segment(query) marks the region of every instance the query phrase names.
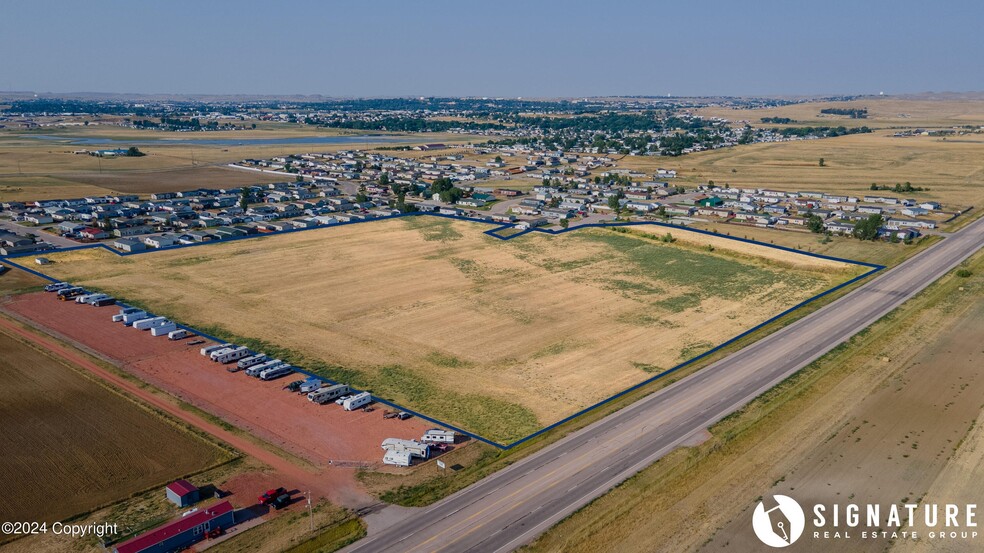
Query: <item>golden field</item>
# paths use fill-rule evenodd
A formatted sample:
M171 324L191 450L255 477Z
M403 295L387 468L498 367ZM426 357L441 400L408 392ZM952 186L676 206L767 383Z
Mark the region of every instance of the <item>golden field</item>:
M676 230L673 245L654 238L667 230L653 226L650 236L589 228L557 237L536 233L505 242L483 235L486 225L417 216L120 258L101 249L51 254L50 275L112 293L193 326L261 340L325 363L324 372L495 440L513 440L701 353L813 295L860 272L858 267Z

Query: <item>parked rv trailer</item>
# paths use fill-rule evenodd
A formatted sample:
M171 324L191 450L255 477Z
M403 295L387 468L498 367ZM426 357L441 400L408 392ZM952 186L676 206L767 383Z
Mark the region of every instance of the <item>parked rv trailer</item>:
M368 392L361 392L344 401L342 405L343 409L347 411L351 411L372 403L372 395Z
M143 311L137 311L124 314L122 321L127 326L131 325L137 321L147 319L154 316Z
M54 292L71 287L72 285L66 282L59 282L51 284L45 286L44 289L45 292Z
M431 429L426 431L421 440L423 443L454 443L456 434L454 431L450 431L438 429Z
M82 294L75 297L74 300L75 302L80 304L84 303L88 303L89 299L101 295L97 293L85 293L87 294Z
M225 343L227 344L216 344L204 347L200 349L201 355L205 356L209 356L211 352L231 347L232 344Z
M430 446L426 444L413 440L407 440L395 438L386 438L381 445L382 449L389 451L404 451L408 452L415 457L425 459L429 458Z
M328 403L343 395L351 392L351 388L347 385L343 384L337 384L331 386L319 389L309 392L307 396L309 400L315 403L322 404Z
M150 329L152 336L164 336L169 334L177 329L176 323L170 322L163 325L154 327Z
M71 287L57 291L58 299L62 301L67 301L71 300L80 295L85 293L84 289L80 287Z
M178 329L172 331L168 333L168 340L180 340L189 336L189 331L182 329Z
M258 376L262 380L272 380L294 372L293 367L287 364L283 364L278 366L261 371Z
M270 359L264 354L257 354L245 358L238 361L237 365L241 369L246 369L264 362L268 361Z
M321 380L314 378L310 378L302 382L299 386L297 390L299 393L308 394L320 390L324 384Z
M138 330L147 330L154 327L164 325L162 324L167 324L168 320L164 317L154 317L152 318L144 319L134 322L132 326Z
M122 314L117 314L112 316L112 321L115 322L122 322L124 315Z
M133 307L127 307L121 306L121 308L119 314L121 315L125 315L133 313L138 313L143 311L139 308Z
M228 348L221 350L214 351L209 354L212 361L222 363L229 363L254 355L247 347L235 346L237 347Z
M275 367L279 365L284 364L282 360L276 359L275 360L271 360L249 368L244 372L249 376L254 377L258 376L260 372L269 368Z
M409 451L402 450L398 451L394 450L389 450L384 454L383 461L384 464L403 467L407 467L411 466L411 455Z
M88 295L84 301L80 302L89 305L93 305L99 301L109 298L111 297L107 294L100 293L96 294Z
M106 296L108 297L101 298L89 304L95 307L101 307L110 305L114 305L116 303L116 299L112 297Z

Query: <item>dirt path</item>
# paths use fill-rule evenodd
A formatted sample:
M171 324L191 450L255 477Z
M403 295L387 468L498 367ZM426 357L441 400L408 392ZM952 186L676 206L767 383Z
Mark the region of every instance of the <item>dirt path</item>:
M84 369L117 388L166 413L227 443L241 452L258 460L267 465L287 482L301 490L311 490L314 496L325 498L345 507L358 508L374 503L373 499L357 487L354 478L354 469L307 470L260 446L201 417L182 409L171 401L152 393L100 366L81 354L51 339L25 329L7 318L0 318L0 326L11 333L41 347L50 353Z

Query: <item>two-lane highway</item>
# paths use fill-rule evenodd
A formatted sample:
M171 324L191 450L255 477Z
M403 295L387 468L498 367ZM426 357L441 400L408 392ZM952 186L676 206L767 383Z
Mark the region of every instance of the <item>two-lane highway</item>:
M350 546L346 551L363 553L390 552L506 552L528 542L557 522L772 387L896 308L984 245L984 219L981 219L823 308L708 367L562 439L507 468Z

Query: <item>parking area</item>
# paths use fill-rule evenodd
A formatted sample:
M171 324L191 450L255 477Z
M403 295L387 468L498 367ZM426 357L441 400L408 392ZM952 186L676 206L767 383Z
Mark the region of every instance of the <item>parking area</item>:
M306 397L283 389L286 384L301 377L293 374L270 382L246 376L243 372L231 373L226 370L227 366L211 361L198 353L200 348L210 343L190 345L197 337L174 341L110 321L119 310L116 306L101 307L58 301L54 294L39 292L15 297L6 304L8 310L28 318L117 362L134 375L289 452L320 466L334 465L348 467L369 463L378 465L382 458L381 442L387 438L419 439L432 424L419 419L384 419L385 407L374 404L374 411L346 411L333 403L317 405L308 401Z

